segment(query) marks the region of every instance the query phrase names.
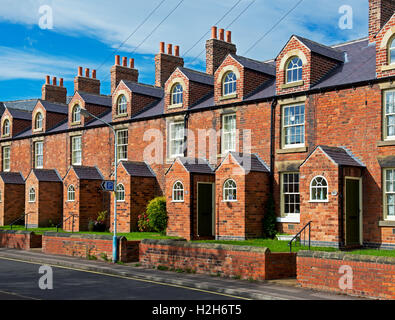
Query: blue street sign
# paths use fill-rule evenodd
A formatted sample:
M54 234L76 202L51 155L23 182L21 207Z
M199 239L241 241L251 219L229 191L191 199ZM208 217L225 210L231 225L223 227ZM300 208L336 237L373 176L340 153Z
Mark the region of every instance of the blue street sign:
M114 181L103 181L101 185L102 189L105 191L114 191L115 187L114 189Z

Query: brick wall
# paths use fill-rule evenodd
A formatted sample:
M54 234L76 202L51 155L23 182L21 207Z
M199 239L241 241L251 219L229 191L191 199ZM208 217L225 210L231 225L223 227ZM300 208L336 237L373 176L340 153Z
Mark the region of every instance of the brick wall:
M243 279L265 280L294 277L296 268L296 254L273 254L266 248L260 248L236 246L224 245L202 244L190 243L182 241L166 240L143 240L140 244L140 263L144 266L149 268L161 266L199 273L224 276L225 277L239 277Z
M37 235L33 232L28 231L0 230L0 247L24 250L29 250L33 248L41 248L42 240L42 235Z
M329 253L301 251L297 256L297 280L302 287L340 293L384 299L395 299L395 259L388 257L362 256L339 253ZM342 266L347 266L347 270L352 270L352 288L342 290L339 285L339 281L345 274L339 271Z
M22 216L25 211L25 185L13 184L5 184L1 178L0 180L0 189L2 197L0 204L0 226L7 225L11 223L15 220Z

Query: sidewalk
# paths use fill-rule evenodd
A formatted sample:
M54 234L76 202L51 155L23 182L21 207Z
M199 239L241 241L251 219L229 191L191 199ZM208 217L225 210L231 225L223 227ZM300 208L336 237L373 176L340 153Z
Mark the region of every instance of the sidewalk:
M300 288L295 279L279 280L260 282L253 282L208 276L208 275L180 273L135 267L136 263L127 264L121 265L98 261L87 260L79 258L43 254L41 250L23 251L12 249L0 248L0 263L2 258L55 266L66 267L86 271L132 278L138 280L145 280L186 287L193 288L247 298L255 300L350 300L361 299L354 297L323 292Z

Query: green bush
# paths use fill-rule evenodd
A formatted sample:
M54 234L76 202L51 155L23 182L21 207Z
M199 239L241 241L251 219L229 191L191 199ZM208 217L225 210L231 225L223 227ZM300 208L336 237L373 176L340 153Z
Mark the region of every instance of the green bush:
M147 214L145 213L144 213L138 216L138 230L141 232L151 232L153 231L152 228L149 223L149 219Z
M263 221L263 229L264 237L269 239L273 239L275 236L277 232L276 227L276 215L274 201L273 197L270 195L266 203L265 209L265 213Z
M166 201L165 197L157 197L148 203L146 212L147 212L149 224L155 231L162 233L162 234L166 232L167 224L168 219L166 209Z

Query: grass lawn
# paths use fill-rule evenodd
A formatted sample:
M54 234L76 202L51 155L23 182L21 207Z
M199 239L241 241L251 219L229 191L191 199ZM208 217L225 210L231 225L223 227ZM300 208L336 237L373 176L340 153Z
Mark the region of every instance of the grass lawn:
M152 232L133 232L131 233L119 233L116 235L120 236L124 236L129 240L155 239L178 239L177 237L173 237L163 236L161 234ZM56 228L30 228L32 229L28 229L28 231L32 231L36 233L37 234L42 234L46 232L56 232ZM113 235L113 233L107 232L77 232L80 234L90 234L109 235ZM13 226L12 230L26 230L24 226ZM8 226L3 226L5 227L0 227L0 229L4 230L8 230L12 229ZM59 233L67 233L61 229L59 229Z

